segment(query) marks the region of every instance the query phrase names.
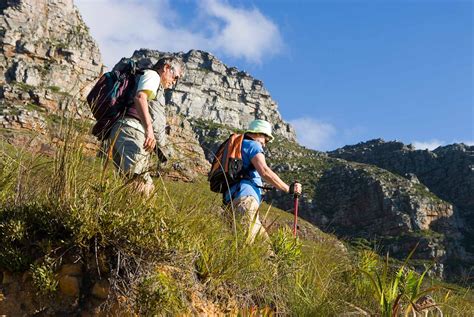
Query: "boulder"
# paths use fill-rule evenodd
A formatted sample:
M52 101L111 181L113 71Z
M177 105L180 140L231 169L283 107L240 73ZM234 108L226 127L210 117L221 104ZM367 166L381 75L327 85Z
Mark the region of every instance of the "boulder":
M59 288L61 292L62 293L68 296L73 297L78 297L80 293L80 280L77 276L66 275L59 278Z

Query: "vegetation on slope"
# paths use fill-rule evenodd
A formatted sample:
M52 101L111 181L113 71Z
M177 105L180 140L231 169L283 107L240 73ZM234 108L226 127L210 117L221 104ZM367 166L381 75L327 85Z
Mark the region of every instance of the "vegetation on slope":
M269 206L262 206L262 214L270 228L275 255L269 254L268 247L262 240L250 245L245 244L245 233L229 211L221 209L220 196L210 193L204 180L187 184L156 179L157 191L149 200L139 196L109 167L104 173L100 160L83 156L81 136L70 130L65 135L66 141L54 158L29 153L4 143L0 145L0 268L4 278L12 272L29 271L42 306L53 305L59 297L58 270L66 263L81 263L85 271L81 291L88 294L97 281L106 279L110 284L108 295L97 307L106 311L116 303L139 315L198 313L198 306L217 307L213 312L269 315L326 316L351 312L390 315L395 309L408 310L428 290L443 311L455 315L473 315L472 294L464 290L430 289L432 282L405 267L401 270L388 266L370 250L348 251L332 239L301 220L301 226L309 240L293 238L286 224L291 221L288 214ZM90 307L89 294L79 299L80 307ZM0 307L11 299L0 295ZM73 312L74 308L62 307L63 312Z

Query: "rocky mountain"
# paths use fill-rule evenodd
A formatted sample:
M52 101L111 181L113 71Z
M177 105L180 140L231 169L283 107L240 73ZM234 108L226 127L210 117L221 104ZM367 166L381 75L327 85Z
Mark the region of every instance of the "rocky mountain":
M433 262L433 270L438 276L445 277L460 274L465 261L466 252L460 242L463 236L460 231L455 216L453 205L440 199L430 191L415 178L409 180L387 171L370 165L355 163L341 163L331 168L326 170L316 186L314 199L317 203L316 213L311 213L306 216L321 227L337 232L339 236L351 239L360 238L375 242L383 253L388 252L393 256L402 259L418 244L415 258L419 260L426 260L425 264Z
M388 142L378 139L351 146L347 146L329 153L330 157L336 157L351 161L371 164L411 179L417 179L436 195L444 200L453 204L460 229L463 234L463 244L469 252L474 252L474 244L472 243L474 235L474 147L463 144L456 144L440 147L432 151L415 149L411 146L396 141Z
M420 243L414 257L422 263L435 263L434 274L454 279L469 276L473 264L472 235L473 149L464 145L453 145L432 151L417 151L398 142L373 141L341 149L327 154L307 149L297 144L294 129L282 119L276 104L262 82L245 72L226 65L207 52L192 50L186 53L167 53L154 50L140 49L131 56L143 67L149 67L163 54L175 54L186 63L187 74L175 89L166 93L168 124L168 142L174 153L166 170L169 177L190 180L207 172L213 149L232 131L243 130L254 117L271 121L277 138L268 148L268 163L287 181L298 180L303 182L305 191L301 200L300 215L327 231L333 232L350 242L360 238L382 246L382 253L387 251L400 258L406 257L416 244ZM83 103L83 98L102 70L100 53L72 0L9 0L0 4L0 36L2 53L0 57L0 132L10 143L26 145L32 140L41 139L37 148L44 150L55 137L55 133L62 118L70 117L87 130L92 123L89 110ZM271 190L266 200L291 212L293 204L292 197ZM97 143L91 137L89 141L91 153L97 149Z
M433 151L415 149L411 146L396 141L388 142L378 139L351 146L346 146L342 148L328 153L331 157L336 157L351 161L375 165L403 176L412 177L411 173L441 198L449 201L468 212L474 211L474 200L473 196L474 190L474 147L463 144L454 144L437 148Z
M49 1L27 0L9 0L2 2L0 9L0 43L1 47L0 64L0 126L7 129L20 128L45 132L47 121L44 114L57 114L61 109L76 117L86 116L86 109L80 102L92 83L102 70L101 56L97 45L91 36L72 0L53 0Z
M21 147L27 146L34 151L52 152L51 144L58 141L58 128L65 117L79 119L89 118L90 114L88 108L84 105L83 98L103 68L100 53L97 45L88 30L72 0L10 0L0 2L0 121L1 137ZM89 149L91 153L95 151L94 139L89 137ZM79 125L88 129L90 122L82 121Z

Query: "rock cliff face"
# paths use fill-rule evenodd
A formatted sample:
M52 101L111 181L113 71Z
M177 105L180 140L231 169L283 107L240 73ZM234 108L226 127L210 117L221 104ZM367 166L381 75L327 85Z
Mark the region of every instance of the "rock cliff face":
M188 120L171 112L168 115L168 122L170 129L168 137L168 145L172 150L170 161L165 171L166 175L171 178L189 181L193 180L198 176L206 174L210 168L210 164L205 158L204 152Z
M317 204L316 212L307 215L311 220L327 230L334 230L341 236L352 239L357 237L376 241L383 250L389 252L393 256L403 258L420 242L416 252L415 259L434 261L434 271L439 277L451 274L458 269L446 264L454 259L460 260L464 255L464 250L458 242L462 236L454 217L454 212L452 204L441 200L415 179L409 180L379 168L369 165L354 163L343 163L326 170L317 183L314 197ZM449 272L445 272L446 266Z
M46 133L48 122L48 115L59 115L61 110L76 118L87 117L89 113L80 100L88 90L89 86L102 70L101 56L96 43L89 34L88 30L72 0L9 0L2 2L0 9L0 79L0 127L8 129L23 129Z
M457 215L464 238L463 243L468 251L474 253L474 246L472 242L474 234L474 147L463 144L455 144L437 148L433 151L423 150L416 150L412 147L399 142L388 142L378 139L351 146L347 146L329 153L333 157L338 157L347 160L375 165L392 172L409 178L416 177L436 195L454 205L458 211Z
M316 190L316 200L319 201L320 218L319 222L336 228L350 234L353 232L364 233L368 236L373 235L391 235L399 233L400 231L411 232L419 230L429 230L435 222L439 227L443 223L448 221L453 214L453 209L452 205L439 199L417 181L410 181L383 170L365 164L344 164L328 169L319 180Z
M378 139L351 146L346 146L342 148L328 153L331 157L336 157L351 161L372 164L401 175L415 174L421 182L427 186L440 197L467 211L474 210L474 168L474 146L469 146L462 144L455 144L437 148L433 151L423 150L417 150L400 142L388 142Z
M175 53L185 62L187 73L174 90L169 92L167 99L167 103L171 109L189 119L199 119L232 127L238 129L245 129L249 122L257 118L267 120L272 123L275 134L279 135L292 141L296 140L295 131L289 124L284 122L278 111L276 103L264 87L262 82L252 77L247 73L239 70L234 67L228 67L212 55L206 52L196 50L192 50L187 53ZM140 50L135 52L132 58L142 61L142 66L150 66L161 56L166 53L150 50Z

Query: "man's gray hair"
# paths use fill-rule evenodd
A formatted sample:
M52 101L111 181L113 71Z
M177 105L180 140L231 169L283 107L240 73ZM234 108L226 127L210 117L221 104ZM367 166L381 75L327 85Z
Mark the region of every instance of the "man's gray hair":
M153 69L157 71L161 71L164 69L165 65L168 65L174 69L180 68L181 72L181 77L184 76L185 72L185 65L182 60L174 56L164 56L157 61L153 67Z

